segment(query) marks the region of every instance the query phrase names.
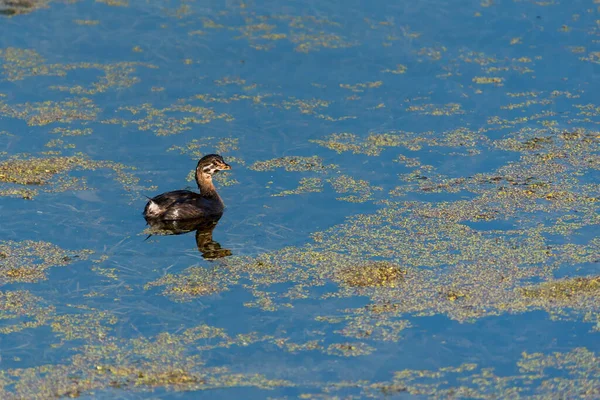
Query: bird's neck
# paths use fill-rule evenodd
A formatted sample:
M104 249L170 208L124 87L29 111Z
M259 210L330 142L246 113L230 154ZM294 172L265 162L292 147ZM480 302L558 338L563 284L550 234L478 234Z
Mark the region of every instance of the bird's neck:
M197 174L196 179L201 196L208 199L213 199L217 200L222 203L221 199L217 192L212 180L212 176L205 174L199 173L201 174Z

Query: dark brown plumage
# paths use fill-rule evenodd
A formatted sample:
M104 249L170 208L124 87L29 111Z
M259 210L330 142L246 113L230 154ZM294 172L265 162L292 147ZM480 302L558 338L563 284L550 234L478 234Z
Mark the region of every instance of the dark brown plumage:
M168 221L171 220L183 220L210 217L222 214L224 207L224 203L216 191L212 181L212 175L222 170L230 170L231 168L223 159L220 155L214 154L210 154L199 160L196 170L196 180L200 193L184 190L177 190L161 194L149 200L145 207L143 214L147 220L156 219Z

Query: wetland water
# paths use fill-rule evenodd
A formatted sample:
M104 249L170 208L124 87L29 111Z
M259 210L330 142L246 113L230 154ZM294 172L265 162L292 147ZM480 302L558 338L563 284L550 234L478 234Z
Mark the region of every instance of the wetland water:
M600 398L600 316L599 191L600 103L597 84L600 59L599 5L592 1L333 1L150 1L128 0L0 2L0 399L97 398L214 398L245 399L398 397L403 398ZM233 170L216 175L216 187L228 207L216 226L179 226L179 235L153 235L141 215L147 196L194 186L192 172L199 158L208 153L221 153Z

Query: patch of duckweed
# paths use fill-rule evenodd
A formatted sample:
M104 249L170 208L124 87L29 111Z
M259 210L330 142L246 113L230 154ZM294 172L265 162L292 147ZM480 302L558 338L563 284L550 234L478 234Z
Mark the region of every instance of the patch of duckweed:
M339 329L334 332L345 337L349 337L361 340L392 341L397 341L402 340L402 334L404 330L413 327L409 321L398 318L400 314L398 306L387 302L376 304L370 304L362 308L356 309L345 309L341 317L335 316L320 316L315 319L332 325L345 324Z
M284 196L300 194L322 192L324 186L322 178L311 177L313 178L303 178L300 180L299 185L296 189L290 190L284 190L271 196Z
M72 149L76 147L75 144L70 143L66 143L64 140L60 139L54 139L52 140L51 140L45 144L45 147L53 148L68 149Z
M81 152L73 156L32 157L25 155L17 155L0 162L0 193L4 192L8 195L21 195L25 198L32 198L39 190L59 192L69 190L82 190L87 188L86 180L67 176L70 171L83 170L111 169L115 174L115 178L127 190L131 192L146 189L139 185L139 179L135 175L128 171L134 168L110 161L103 161L91 160ZM20 188L15 189L11 187L3 188L1 184L34 185L40 188L24 191Z
M221 172L218 174L214 175L213 180L220 186L224 187L236 185L240 183L239 181L233 178L232 177L231 173L225 172Z
M405 147L411 150L420 150L424 143L429 140L430 133L417 133L397 131L383 133L371 133L364 139L353 133L335 133L330 135L324 139L310 140L313 142L337 152L337 153L350 152L357 154L365 154L371 156L377 156L388 147Z
M86 63L50 64L35 50L14 48L0 49L0 58L3 62L2 66L4 74L9 81L16 81L35 76L67 76L70 71L86 69L100 70L105 74L97 81L88 86L77 85L73 86L56 85L49 88L79 95L93 95L105 92L110 89L118 89L127 88L141 81L134 74L138 67L158 68L152 64L136 62L120 62L112 64Z
M121 62L119 63L103 65L103 64L84 63L71 66L72 69L96 69L100 70L105 74L98 81L86 86L78 85L72 86L60 85L50 86L51 89L78 95L95 95L99 93L103 93L111 89L121 89L128 88L140 82L140 79L134 75L139 67L156 69L157 67L151 64L136 62Z
M199 159L209 153L209 149L214 149L215 153L223 155L239 150L239 138L225 138L205 137L201 139L194 139L184 146L173 146L168 149L168 151L178 151L179 153L188 155L194 158Z
M212 109L184 103L177 103L168 107L160 108L155 108L150 104L146 103L138 106L129 106L119 107L116 111L129 113L129 118L112 118L101 121L107 124L117 124L124 127L135 126L141 131L151 131L159 136L163 136L177 134L192 129L193 125L206 124L216 120L232 121L233 117L228 114L216 112Z
M257 161L248 168L255 171L270 171L280 167L287 171L304 172L310 171L317 172L324 172L328 170L337 168L337 166L332 164L328 165L323 164L322 158L317 156L310 156L306 157L298 156L286 156L264 161Z
M327 180L337 193L356 193L354 194L337 198L337 200L348 201L348 202L359 203L367 201L372 199L373 191L381 191L382 187L372 186L365 180L358 180L346 175L339 175Z
M385 73L400 74L405 74L408 69L405 65L399 64L397 64L395 69L385 69L381 71Z
M383 81L373 81L375 82L358 83L353 85L351 84L340 84L340 87L346 89L350 90L354 92L363 92L367 89L376 88L380 87L383 85Z
M84 345L79 348L67 363L26 368L15 368L1 381L4 398L26 398L37 399L71 397L90 395L99 390L116 389L139 392L146 392L161 388L175 391L204 390L237 387L252 387L267 390L278 387L295 386L292 382L279 379L270 379L260 374L248 374L231 372L228 368L220 366L205 366L200 352L216 348L227 348L233 346L246 346L268 339L252 334L230 337L224 333L222 329L202 325L197 327L187 329L178 334L162 333L154 337L148 338L119 339L105 336L84 328L76 332L74 338L91 334L92 338ZM66 322L70 326L72 322L78 322L77 318ZM106 323L112 323L110 319Z
M358 342L352 343L347 342L345 343L337 343L329 345L326 350L326 354L344 357L354 357L368 355L374 352L376 349L363 343Z
M49 101L8 105L0 100L0 115L7 117L21 119L27 122L28 126L42 126L57 122L66 123L70 123L74 121L91 121L95 120L100 110L91 99L83 97L59 101Z
M224 17L217 20L203 19L203 27L206 31L210 29L231 30L240 35L235 38L247 40L251 48L265 51L274 48L280 42L293 43L295 51L305 53L327 49L346 48L357 44L343 37L340 24L323 17L286 15L280 14L259 15L254 12L247 12L242 10L241 14L245 23L240 25L236 20L230 22Z
M374 262L356 265L339 270L335 278L342 284L352 287L388 287L392 288L396 287L403 282L406 272L397 265L384 261L382 262Z
M117 317L107 312L92 310L94 311L78 314L64 314L54 316L50 325L54 333L61 339L60 343L53 345L53 347L59 347L65 344L67 341L80 340L90 343L97 343L102 341L108 337L111 330L110 326L116 324L118 321Z
M29 200L33 199L34 197L38 195L39 191L35 189L21 188L4 188L0 190L0 196L5 197L14 197Z
M187 270L186 276L183 280L178 276L171 274L167 274L159 279L145 285L146 290L156 287L164 286L162 293L177 301L184 302L200 296L205 296L214 294L229 290L228 285L230 280L222 274L217 270L207 270L204 268L192 267Z
M401 390L411 395L424 396L434 398L463 397L489 399L501 397L510 398L532 396L541 398L552 397L569 398L584 397L596 397L598 384L595 362L599 360L594 353L584 348L576 348L568 352L547 354L535 353L523 353L516 365L519 369L519 373L514 375L503 375L496 373L493 368L482 368L476 364L468 363L453 367L444 367L437 370L409 370L397 371L390 382L374 384L362 393L366 394L375 390L382 392ZM447 382L457 382L448 386ZM560 376L555 375L560 371Z
M40 298L25 290L19 290L17 291L0 291L0 320L3 321L0 330L0 334L9 334L22 331L26 329L36 328L42 326L47 325L49 320L55 315L55 307L46 303Z
M45 8L49 2L48 0L2 0L0 3L0 16L6 16L8 17L18 15L26 14L34 11L41 8Z
M475 52L467 50L461 50L459 53L459 60L467 64L479 65L481 72L493 76L474 77L473 82L480 84L493 84L500 85L505 80L499 75L513 73L515 72L522 75L527 74L533 74L535 71L531 68L535 66L536 62L543 58L540 56L535 56L533 59L528 57L510 58L498 58L494 55L489 55L482 52Z
M0 162L0 180L4 182L20 184L21 185L46 185L56 175L74 168L79 165L80 159L73 157L52 157L50 158L29 158L25 159L15 158Z
M327 108L334 102L318 98L299 98L292 96L284 96L280 94L269 92L259 91L257 83L245 86L240 87L242 93L224 94L216 94L212 93L198 94L189 99L182 100L186 102L196 100L200 100L205 103L215 103L230 104L243 101L257 107L264 107L279 110L294 110L303 115L309 115L316 118L333 122L357 118L355 115L334 117L321 112Z
M65 266L77 261L86 260L92 252L89 250L85 250L74 252L64 250L48 242L42 242L24 241L20 242L6 241L0 241L0 278L4 283L13 282L35 282L46 278L46 270L52 267L59 266Z
M64 137L65 136L84 136L91 135L93 132L92 128L74 129L63 127L58 127L53 129L50 133L55 134L59 134Z
M540 285L525 288L521 289L524 296L529 298L538 299L564 301L579 297L587 297L596 298L600 296L600 276L594 277L578 277L570 279L566 279L546 282Z
M504 79L503 78L495 77L473 77L472 81L477 84L493 84L497 86L502 86L504 81Z
M422 115L443 116L448 116L460 114L464 114L465 112L460 104L456 103L450 103L440 106L432 104L416 105L411 105L405 109L410 112L414 112L418 113Z

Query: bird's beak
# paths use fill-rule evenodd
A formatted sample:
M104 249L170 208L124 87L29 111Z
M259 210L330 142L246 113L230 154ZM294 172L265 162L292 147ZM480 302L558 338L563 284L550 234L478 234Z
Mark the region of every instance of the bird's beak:
M230 165L226 163L223 163L222 171L223 170L230 170L232 169Z

